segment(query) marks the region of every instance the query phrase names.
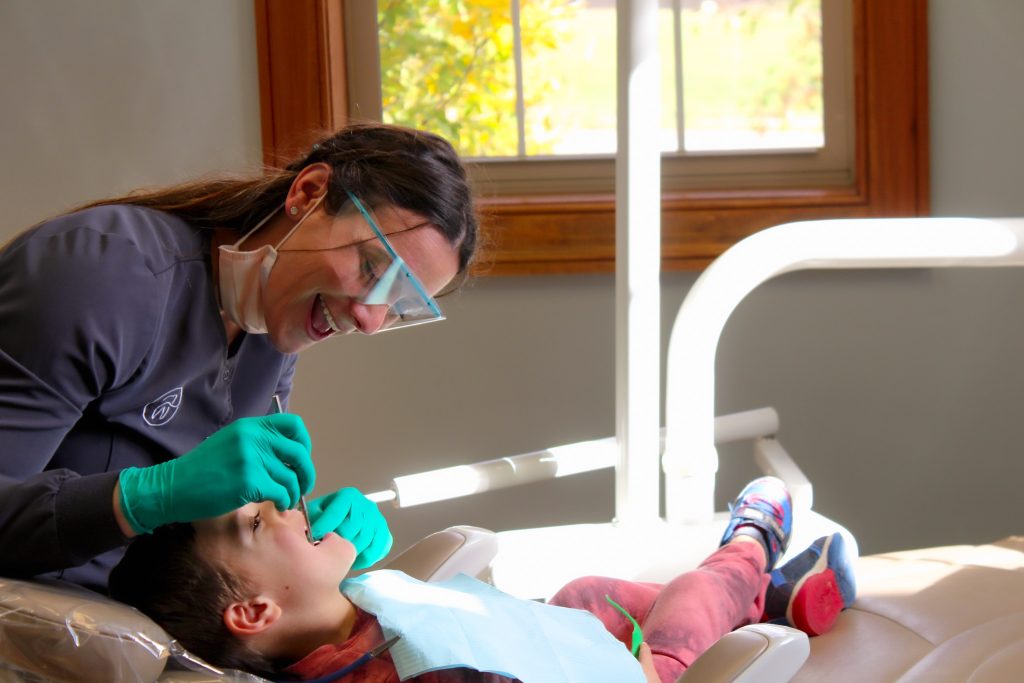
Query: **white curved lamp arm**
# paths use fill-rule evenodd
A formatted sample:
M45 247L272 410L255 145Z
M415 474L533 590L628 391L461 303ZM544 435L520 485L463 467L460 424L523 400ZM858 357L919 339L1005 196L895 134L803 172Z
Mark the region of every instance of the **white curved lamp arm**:
M680 308L671 333L667 357L666 434L662 465L666 478L666 516L669 522L685 523L706 522L713 516L714 477L719 463L714 443L714 367L719 337L734 308L758 285L782 273L807 269L891 268L1024 265L1024 219L913 218L905 219L857 219L814 221L785 224L759 232L728 249L698 278Z

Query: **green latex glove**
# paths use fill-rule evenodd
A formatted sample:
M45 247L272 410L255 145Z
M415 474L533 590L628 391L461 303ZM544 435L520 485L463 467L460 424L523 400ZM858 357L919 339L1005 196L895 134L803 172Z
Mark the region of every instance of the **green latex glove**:
M357 557L351 568L360 569L373 565L385 556L391 548L393 539L386 520L374 503L368 499L357 489L348 487L309 501L308 506L312 528L311 533L315 539L320 539L328 533L333 531L351 542L355 548Z
M217 431L191 451L178 458L147 468L126 468L119 475L122 509L128 521L137 533L148 533L157 527L173 522L185 522L222 515L250 502L269 500L281 511L296 507L300 497L314 487L315 471L310 455L311 447L310 438L301 418L293 414L276 414L263 417L242 418Z

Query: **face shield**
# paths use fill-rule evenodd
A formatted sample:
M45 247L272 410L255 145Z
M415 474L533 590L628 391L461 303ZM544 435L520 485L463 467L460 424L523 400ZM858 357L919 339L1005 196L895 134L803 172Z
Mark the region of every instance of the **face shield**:
M444 320L444 316L436 302L429 294L419 279L415 276L389 242L372 213L352 192L346 191L349 197L372 231L379 248L375 258L366 261L369 265L365 266L368 283L363 293L355 298L359 302L369 306L387 306L388 310L379 331L388 330L436 321Z

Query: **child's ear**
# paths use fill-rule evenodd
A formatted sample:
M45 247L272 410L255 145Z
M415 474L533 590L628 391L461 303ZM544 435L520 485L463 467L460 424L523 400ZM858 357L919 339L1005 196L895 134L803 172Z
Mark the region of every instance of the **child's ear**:
M237 636L253 636L263 632L276 622L282 613L282 608L272 599L266 596L259 595L243 601L233 602L226 607L223 614L223 622L230 632Z

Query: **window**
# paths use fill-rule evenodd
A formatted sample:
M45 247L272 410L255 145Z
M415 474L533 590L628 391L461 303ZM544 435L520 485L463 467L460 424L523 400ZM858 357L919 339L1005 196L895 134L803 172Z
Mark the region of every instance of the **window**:
M844 216L915 215L927 212L926 0L704 0L664 0L661 41L666 141L663 165L663 262L669 268L702 266L735 241L761 228L792 220ZM608 155L608 118L614 126L614 111L589 104L590 117L584 125L544 124L566 106L529 92L557 69L558 50L531 50L527 40L538 11L567 10L548 24L585 21L586 28L543 37L547 43L593 54L594 36L614 34L614 6L609 0L517 0L486 5L505 14L486 23L503 25L505 54L502 93L507 110L484 125L485 139L439 131L466 141L474 161L494 249L488 260L495 273L611 271L614 263L613 162ZM265 149L268 159L309 143L306 130L340 125L351 115L432 127L423 122L398 118L416 110L391 97L388 113L381 111L381 98L416 86L439 87L414 72L436 73L429 60L444 61L443 42L402 43L402 21L422 20L420 3L380 0L380 15L373 3L326 0L295 4L280 0L256 0ZM713 46L689 35L700 30L719 43L737 28L760 41L756 31L795 27L812 35L784 93L804 92L809 105L815 105L813 74L819 68L818 107L797 108L797 121L741 120L748 133L719 134L713 127L728 117L703 115L701 110L723 105L720 57L710 70L686 52L687 46L705 56ZM446 113L446 121L456 124L465 105L454 107ZM394 81L402 69L415 73L411 82ZM700 89L702 79L720 77L713 88ZM614 47L608 47L599 57L614 62ZM468 32L473 27L450 25L442 30ZM450 78L462 73L452 67L442 75ZM754 142L736 150L738 138ZM614 99L614 86L604 95L587 95ZM309 73L316 78L296 79L295 73ZM764 135L772 126L784 135ZM412 54L420 64L402 62Z
M507 0L499 2L450 0L410 3L405 0L348 3L345 22L350 116L422 128L444 135L478 168L477 185L489 196L613 191L616 138L616 9L614 0ZM784 187L812 181L820 185L850 183L852 176L852 77L849 0L662 0L659 11L659 49L662 65L661 136L664 155L663 188Z

